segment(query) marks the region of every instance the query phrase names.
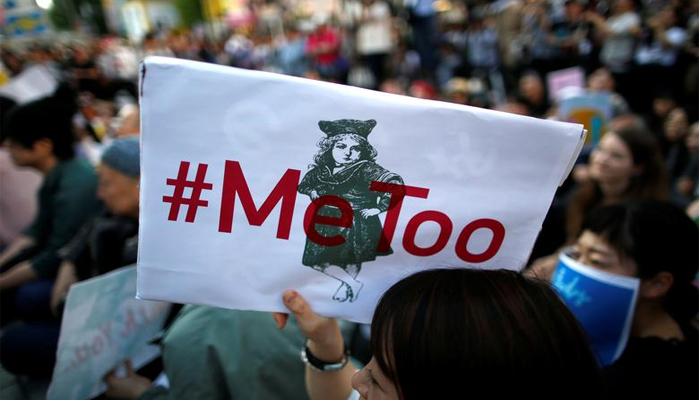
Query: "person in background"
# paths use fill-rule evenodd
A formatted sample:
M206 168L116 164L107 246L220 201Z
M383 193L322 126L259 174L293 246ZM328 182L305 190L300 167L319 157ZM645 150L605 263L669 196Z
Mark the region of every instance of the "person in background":
M674 108L668 115L664 124L663 131L663 136L660 141L661 148L664 155L666 166L672 185L675 185L676 180L684 173L689 161L689 154L686 145L686 137L688 136L689 128L687 114L683 108Z
M69 243L56 252L61 261L56 280L51 290L50 305L55 317L38 320L28 320L8 326L0 337L0 361L5 369L15 374L36 377L50 377L54 368L63 305L69 289L72 284L136 262L139 198L139 142L137 137L117 139L103 152L98 170L99 174L98 195L112 214L108 215L103 214L88 221Z
M337 320L317 315L301 295L294 291L284 292L283 300L307 339L303 351L306 367L306 386L311 400L343 400L351 398L353 387L363 399L385 399L400 400L452 398L462 396L504 398L517 395L527 398L550 399L560 398L563 389L568 399L594 399L598 393L598 366L585 337L575 318L547 283L526 278L515 271L463 269L454 268L423 271L405 278L392 286L382 297L374 313L370 336L373 359L358 373L353 364L348 362L348 355ZM288 314L273 313L278 329L283 328L288 320ZM544 378L548 381L546 387L535 383Z
M32 221L36 213L37 206L36 193L41 182L41 174L34 170L16 166L11 160L9 152L4 148L0 148L0 184L2 188L0 192L0 251L13 242ZM4 121L9 110L16 106L15 102L5 96L0 96L0 121ZM2 141L5 131L0 129L0 144Z
M610 95L612 107L612 117L615 118L629 113L629 106L626 100L619 93L615 92L615 81L613 76L607 68L601 67L590 74L587 80L587 87L589 91L596 93L606 93Z
M118 268L136 263L138 235L140 163L139 159L140 147L138 136L126 136L114 140L102 153L98 167L99 182L97 194L107 209L85 224L77 235L65 246L57 252L62 260L52 292L51 307L55 315L59 316L69 288L73 283L104 274Z
M18 317L43 319L50 316L49 307L49 297L60 262L56 252L70 240L87 220L93 215L99 204L96 196L97 180L94 170L87 161L74 157L72 119L76 108L70 93L60 88L53 97L45 98L17 107L10 112L5 122L4 131L5 139L3 143L16 165L30 167L45 176L38 193L38 213L30 227L0 255L0 293L2 300L2 320L3 324Z
M169 388L154 386L150 380L134 372L127 362L127 375L123 378L111 373L105 377L108 398L149 400L236 399L255 400L308 400L304 385L304 365L298 361L300 347L304 339L300 329L293 323L288 331L281 332L274 329L274 324L268 313L222 309L213 307L186 305L165 333L161 342L164 370L169 382ZM350 340L354 325L349 323L341 327L346 339Z
M535 72L533 71L524 73L519 81L518 96L519 101L527 106L529 115L534 117L543 118L550 108L550 105L548 101L545 87L541 77Z
M671 204L648 200L642 200L604 207L590 213L582 224L580 234L572 250L571 257L590 268L625 277L636 277L641 280L629 340L623 353L613 364L603 370L605 399L636 398L696 398L698 394L698 330L688 322L697 315L698 290L692 284L698 265L698 228L682 211ZM605 323L607 317L601 314L600 323Z
M685 169L676 182L675 187L675 192L679 197L680 203L688 205L698 198L698 182L699 166L698 143L698 121L689 127L689 133L685 142L689 159Z
M362 9L360 19L357 30L356 41L357 53L365 64L374 75L375 90L386 77L386 65L389 54L394 50L395 46L392 29L392 21L391 10L388 3L384 0L366 0L362 2Z
M667 177L659 147L653 135L633 121L622 123L615 121L611 125L612 130L606 133L591 153L587 172L574 188L571 196L561 203L558 210L550 211L551 223L546 223L548 231L542 230L535 245L532 269L552 272L557 262L557 249L563 245L570 244L577 237L582 221L590 211L600 206L620 203L636 199L667 200L669 192Z
M635 47L641 31L641 20L636 11L634 0L615 0L612 4L612 15L606 19L598 13L592 10L586 12L586 19L593 24L595 33L602 41L602 47L599 61L613 73L618 86L618 90L628 101L631 95L637 91L631 72L633 65Z

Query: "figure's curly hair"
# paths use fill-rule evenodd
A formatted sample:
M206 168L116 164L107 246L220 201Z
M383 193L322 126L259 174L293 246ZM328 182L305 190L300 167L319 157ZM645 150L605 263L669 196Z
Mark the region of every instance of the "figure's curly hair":
M332 150L335 144L346 137L350 137L357 141L360 148L360 160L376 161L377 153L376 149L369 143L367 139L359 135L350 133L346 133L320 139L317 144L319 150L314 157L314 164L310 167L321 166L334 166L334 161L332 155Z

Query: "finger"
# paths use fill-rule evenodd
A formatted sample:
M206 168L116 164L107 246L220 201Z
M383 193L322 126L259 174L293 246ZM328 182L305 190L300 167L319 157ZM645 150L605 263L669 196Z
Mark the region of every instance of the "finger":
M104 375L103 380L108 384L114 379L116 378L115 371L114 369L113 369L109 371Z
M277 329L283 329L286 325L288 318L288 314L284 313L280 313L274 312L272 314L274 321L275 319Z
M132 363L130 359L128 359L125 361L125 365L127 372L127 376L135 375L136 374L133 368L133 367Z
M283 301L286 307L297 317L301 316L305 313L308 308L308 304L304 298L295 291L291 290L283 293Z

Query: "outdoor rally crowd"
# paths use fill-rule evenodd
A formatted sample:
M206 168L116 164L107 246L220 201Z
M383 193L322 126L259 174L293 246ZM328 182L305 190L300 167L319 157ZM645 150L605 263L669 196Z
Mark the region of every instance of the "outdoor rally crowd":
M3 43L0 85L34 66L43 66L60 84L52 96L16 106L11 99L2 97L0 269L0 360L5 369L20 376L50 377L54 367L62 307L70 285L136 262L139 207L139 157L138 62L147 55L160 55L280 73L544 118L558 118L556 97L546 92L545 77L550 72L580 65L586 72L586 91L612 94L613 116L602 139L592 148L584 149L570 177L557 192L525 272L458 270L425 271L394 284L380 301L371 327L316 316L298 292L285 292L283 300L294 317L189 305L174 310L161 343L169 388L155 385L129 367L127 377L107 376L108 396L119 398L240 399L348 399L352 385L363 398L442 398L476 394L587 398L697 398L698 382L698 4L697 0L500 0L435 11L440 2L368 0L347 3L341 14L301 16L291 14L275 1L253 1L251 7L258 19L217 40L199 31L153 31L136 47L116 37L80 38L65 44L48 41ZM573 246L572 257L591 267L642 279L630 336L625 352L614 364L600 369L576 320L547 284L563 246ZM299 348L307 338L306 353L312 368L299 361ZM315 367L336 364L337 371L323 372ZM353 376L355 364L367 366Z

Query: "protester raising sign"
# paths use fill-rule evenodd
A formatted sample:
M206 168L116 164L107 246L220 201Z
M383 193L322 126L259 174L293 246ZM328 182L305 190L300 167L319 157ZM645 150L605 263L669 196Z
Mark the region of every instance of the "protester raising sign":
M369 321L379 297L388 287L406 275L419 270L446 266L520 269L524 264L558 185L568 173L583 141L583 126L519 116L278 75L153 56L144 61L141 86L142 124L142 191L138 294L141 298L266 311L285 311L280 296L285 289L297 289L319 313L365 322Z
M55 366L50 388L47 396L48 400L81 400L92 398L105 390L102 381L105 374L127 358L131 359L135 369L154 359L160 353L159 347L147 344L161 329L170 309L170 304L157 302L141 301L134 298L136 282L136 268L132 266L71 286L66 302L62 320Z

